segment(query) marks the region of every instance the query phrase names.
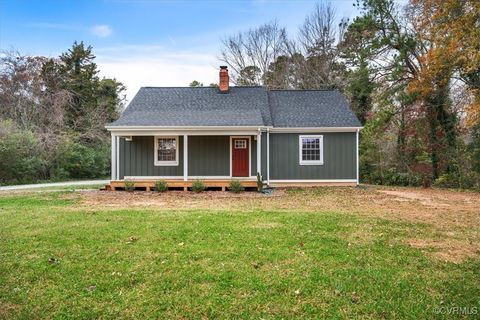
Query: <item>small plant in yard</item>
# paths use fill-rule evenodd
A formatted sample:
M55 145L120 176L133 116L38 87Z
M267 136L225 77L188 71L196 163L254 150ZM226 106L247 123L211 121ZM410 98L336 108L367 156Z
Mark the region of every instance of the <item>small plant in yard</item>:
M134 191L135 187L135 185L134 181L125 180L124 185L125 191L132 192Z
M155 190L158 192L164 192L168 190L168 185L167 181L163 180L157 180L155 183Z
M206 187L204 182L201 180L194 180L192 184L191 190L198 193L205 191Z
M258 171L257 173L257 187L258 191L262 191L263 189L263 179L260 173Z
M238 193L244 191L245 189L244 187L239 180L231 180L231 182L229 184L229 191L233 192L234 193Z

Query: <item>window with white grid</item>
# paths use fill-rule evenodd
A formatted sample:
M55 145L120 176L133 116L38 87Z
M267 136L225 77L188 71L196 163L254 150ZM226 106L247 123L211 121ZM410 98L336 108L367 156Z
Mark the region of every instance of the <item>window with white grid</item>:
M299 159L300 165L323 165L323 135L303 135L299 137Z
M247 147L247 140L234 140L235 144L234 142L234 148L237 149L246 149Z
M155 137L155 165L160 166L174 165L178 165L178 137L175 136L171 137Z

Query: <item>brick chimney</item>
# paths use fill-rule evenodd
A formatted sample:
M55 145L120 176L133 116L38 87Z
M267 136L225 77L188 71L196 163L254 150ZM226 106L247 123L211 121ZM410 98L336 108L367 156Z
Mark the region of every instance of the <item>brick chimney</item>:
M219 79L219 87L220 93L228 93L229 89L229 80L228 67L226 66L220 66Z

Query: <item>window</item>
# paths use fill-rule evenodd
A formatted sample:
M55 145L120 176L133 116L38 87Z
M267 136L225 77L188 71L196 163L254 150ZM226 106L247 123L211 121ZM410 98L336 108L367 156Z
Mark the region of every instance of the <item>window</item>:
M235 142L234 148L237 149L246 149L247 147L247 140L234 140Z
M323 165L323 135L303 135L299 137L299 161L300 165Z
M155 162L154 162L156 166L167 166L178 165L178 137L156 137L155 140Z

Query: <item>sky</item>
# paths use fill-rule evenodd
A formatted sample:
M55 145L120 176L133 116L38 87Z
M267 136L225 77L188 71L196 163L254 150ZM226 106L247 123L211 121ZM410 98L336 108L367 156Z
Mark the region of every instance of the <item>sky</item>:
M74 41L83 41L92 47L102 76L115 78L127 86L127 100L131 99L141 86L187 86L192 80L197 80L207 85L213 82L218 82L218 66L222 63L218 60L221 39L229 35L275 20L282 26L286 27L290 36L294 36L307 15L314 9L315 1L260 0L242 1L193 1L137 0L29 0L0 0L0 50L17 50L23 54L32 55L57 56L70 48ZM347 17L352 18L359 13L353 4L356 0L333 0L337 18Z

